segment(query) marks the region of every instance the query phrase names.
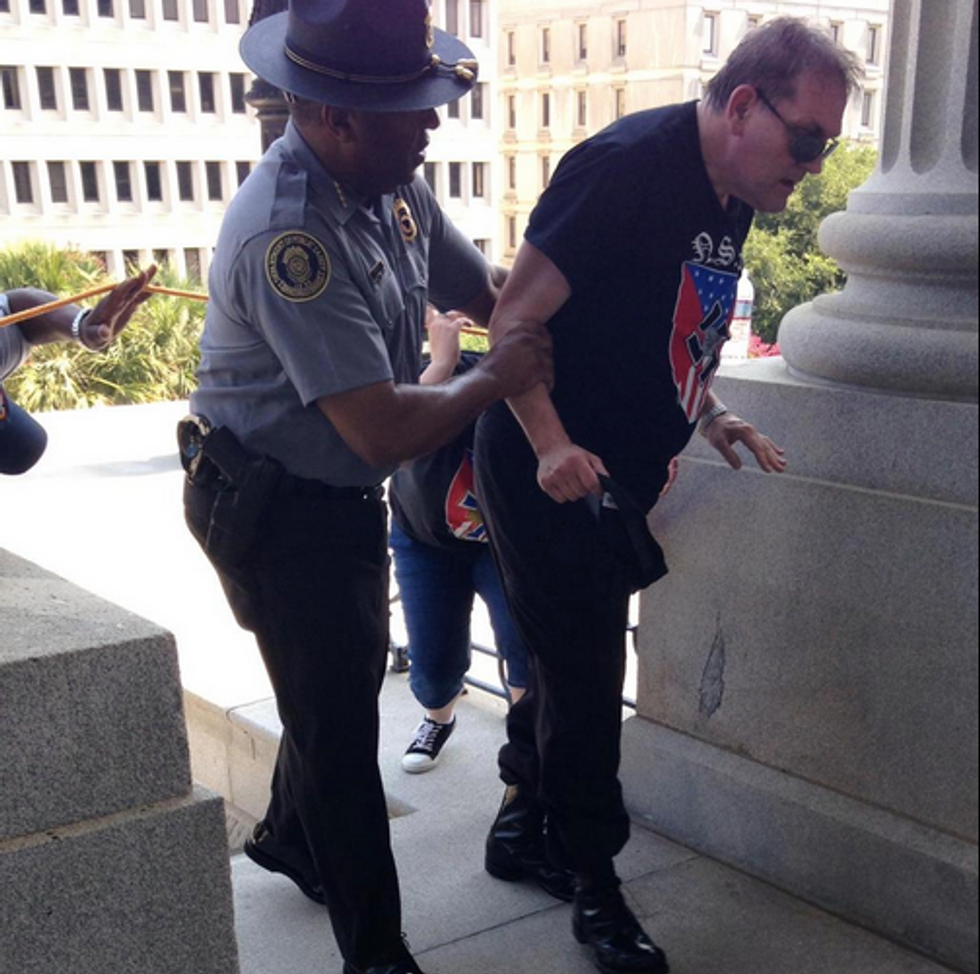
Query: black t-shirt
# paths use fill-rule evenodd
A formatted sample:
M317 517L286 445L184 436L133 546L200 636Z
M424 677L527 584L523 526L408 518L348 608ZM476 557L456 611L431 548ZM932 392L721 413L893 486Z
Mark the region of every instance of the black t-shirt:
M734 198L724 210L709 179L701 152L695 102L630 115L568 152L534 212L526 238L561 270L572 288L572 297L549 324L554 337L556 377L553 399L572 441L602 457L614 479L644 504L652 507L664 482L669 461L684 449L693 431L729 332L742 263L741 248L752 222L752 209Z
M475 559L483 554L488 540L483 517L477 502L474 484L473 450L475 426L470 426L453 442L400 468L390 479L389 498L393 517L404 532L416 541L438 547L451 549L462 554L470 553ZM464 353L454 374L459 375L474 367L482 356L477 353Z

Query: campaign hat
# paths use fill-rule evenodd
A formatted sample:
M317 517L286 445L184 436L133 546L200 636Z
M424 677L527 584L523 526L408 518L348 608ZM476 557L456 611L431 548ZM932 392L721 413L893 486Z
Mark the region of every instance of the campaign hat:
M452 102L467 94L476 82L478 65L470 49L459 39L433 26L428 0L289 0L288 9L255 22L242 38L240 53L247 66L260 78L290 95L344 109L383 112L422 111Z
M33 467L42 456L47 446L47 434L43 427L11 399L0 385L0 475L19 475L25 473Z

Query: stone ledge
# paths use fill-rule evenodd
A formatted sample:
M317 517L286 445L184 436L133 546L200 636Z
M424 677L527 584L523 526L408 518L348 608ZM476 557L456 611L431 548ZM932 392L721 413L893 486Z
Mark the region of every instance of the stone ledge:
M976 846L712 746L642 718L632 718L624 727L623 779L631 813L650 828L719 861L740 868L817 905L911 945L969 974L978 972L978 855Z
M0 648L0 761L5 779L0 797L0 840L34 833L187 794L191 786L186 730L183 719L177 658L173 637L162 629L88 593L22 559L0 550L0 612L5 637Z

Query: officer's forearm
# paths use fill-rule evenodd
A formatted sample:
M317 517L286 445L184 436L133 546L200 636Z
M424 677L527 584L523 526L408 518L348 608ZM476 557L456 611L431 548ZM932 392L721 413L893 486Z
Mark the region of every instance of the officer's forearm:
M502 397L503 391L499 382L488 372L478 366L463 376L435 386L396 385L389 382L318 400L318 404L351 449L368 465L380 468L392 466L431 452L452 441L480 416L485 409Z
M69 340L71 336L71 324L80 308L74 305L69 305L21 323L17 325L26 340L32 345L38 345ZM26 288L7 292L11 313L15 313L37 307L56 300L56 296L38 289Z

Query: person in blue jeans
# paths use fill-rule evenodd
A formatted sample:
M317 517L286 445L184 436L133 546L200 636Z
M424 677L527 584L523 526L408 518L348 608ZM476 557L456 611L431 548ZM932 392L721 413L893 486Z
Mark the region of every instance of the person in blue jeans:
M406 772L420 775L433 769L456 726L455 709L471 660L471 618L475 595L481 596L487 607L498 653L506 664L506 682L512 703L522 698L527 684L527 658L525 648L510 615L475 496L472 451L475 427L471 427L450 444L399 469L390 480L389 498L393 514L390 541L409 641L411 690L425 711L401 764ZM432 311L427 319L431 361L419 381L433 385L470 369L479 361L479 354L460 352L460 333L468 319L456 314L440 315Z

